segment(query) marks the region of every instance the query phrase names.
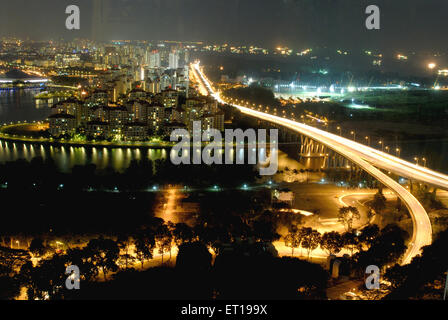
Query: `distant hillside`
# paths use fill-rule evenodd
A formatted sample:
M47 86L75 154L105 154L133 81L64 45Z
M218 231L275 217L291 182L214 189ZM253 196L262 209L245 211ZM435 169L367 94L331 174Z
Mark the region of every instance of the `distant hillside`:
M4 78L12 80L26 80L34 78L36 78L23 72L17 69L13 69L7 72L6 71Z

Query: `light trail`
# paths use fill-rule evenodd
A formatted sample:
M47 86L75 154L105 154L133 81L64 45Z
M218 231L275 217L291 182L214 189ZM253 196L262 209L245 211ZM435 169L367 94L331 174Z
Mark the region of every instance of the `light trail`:
M374 195L376 193L372 192L363 192L361 193L356 193L344 194L340 196L339 196L338 200L341 205L345 207L351 206L350 205L346 203L343 199L347 197L356 196L370 195Z
M394 191L407 207L413 222L413 234L406 253L403 258L402 263L407 265L416 256L421 253L421 248L432 243L432 227L427 212L416 198L401 185L378 169L379 168L388 170L395 173L441 187L448 189L448 176L433 171L413 164L342 137L327 132L301 123L269 114L253 110L239 105L226 102L220 96L212 87L209 81L202 72L199 67L199 62L191 65L199 79L204 84L211 96L221 103L230 105L238 109L244 114L282 126L304 135L308 136L338 153L351 161L370 174L391 190Z

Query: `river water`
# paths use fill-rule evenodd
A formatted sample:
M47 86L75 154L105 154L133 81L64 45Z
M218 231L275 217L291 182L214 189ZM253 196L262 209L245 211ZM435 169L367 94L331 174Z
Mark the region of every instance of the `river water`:
M41 90L33 89L17 90L0 90L0 123L22 121L26 120L33 121L43 120L50 115L50 106L57 101L34 100L33 97Z
M0 162L11 161L19 159L31 159L38 156L45 158L52 157L61 170L65 172L70 170L75 165L83 165L93 163L99 168L111 167L119 171L126 169L132 160L148 160L167 159L167 150L142 148L138 149L125 148L63 147L42 146L38 144L3 142L0 145ZM41 90L35 89L26 89L24 90L0 90L0 124L15 121L39 121L47 118L50 113L50 106L57 101L34 100L33 97ZM428 167L448 174L448 139L423 141L409 141L401 143L403 158L410 161L417 155L421 157L425 156L428 160ZM308 160L301 161L303 166L307 168L318 169L321 165L320 160Z
M155 149L143 148L139 149L123 148L81 147L59 146L61 147L42 145L35 143L19 143L0 141L0 162L13 161L19 159L31 160L33 157L52 158L61 171L68 172L75 165L84 165L93 163L100 169L110 167L118 171L122 171L127 168L132 160L143 160L147 159L154 160L167 158L167 151L162 149ZM0 123L6 123L20 121L38 121L46 119L50 114L50 107L58 100L53 100L47 101L43 100L37 101L32 98L40 91L35 89L27 89L25 90L0 90Z

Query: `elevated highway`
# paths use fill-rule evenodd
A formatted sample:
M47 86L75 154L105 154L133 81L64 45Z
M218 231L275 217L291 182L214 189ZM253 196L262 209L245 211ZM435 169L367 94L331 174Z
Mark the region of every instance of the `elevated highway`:
M429 217L426 211L417 199L405 188L380 170L383 169L392 172L401 176L424 182L434 186L448 190L448 176L442 174L410 163L404 160L353 141L316 128L291 120L255 110L242 106L224 101L220 96L213 88L211 84L201 70L198 63L192 65L192 70L200 81L201 85L200 91L213 96L219 103L228 104L238 109L244 114L285 127L301 134L309 137L333 150L351 161L374 177L388 188L396 193L408 209L412 219L413 225L413 234L402 262L404 264L410 263L413 257L419 254L422 247L431 244L432 240L432 229Z

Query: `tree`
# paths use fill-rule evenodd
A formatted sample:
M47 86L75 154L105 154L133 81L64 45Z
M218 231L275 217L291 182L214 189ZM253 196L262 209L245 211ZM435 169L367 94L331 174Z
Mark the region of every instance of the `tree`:
M40 256L44 255L47 251L47 249L44 244L41 238L34 238L31 242L29 247L28 249L33 255Z
M105 282L107 279L107 274L110 272L115 272L118 268L117 261L119 257L120 250L116 242L110 239L106 239L102 237L90 240L86 248L88 254L93 264L102 270Z
M301 232L303 236L302 245L302 247L306 249L308 253L308 260L310 257L311 252L315 250L319 245L320 243L321 235L318 231L311 228L303 228L302 227Z
M99 272L96 266L89 255L89 251L85 248L75 248L67 250L66 255L67 265L74 265L78 266L81 271L81 279L87 281L94 281L97 277Z
M193 231L189 226L184 223L179 223L173 226L172 233L175 244L179 247L181 245L186 242L190 242L193 240L194 236Z
M275 228L272 222L265 219L257 219L257 220L253 222L252 229L253 234L255 238L261 241L266 242L271 242L279 239L280 235L276 232Z
M24 266L23 271L28 272L27 279L29 280L27 293L30 300L40 299L40 300L63 299L66 277L65 273L66 267L66 257L61 255L56 254L49 259L41 260L37 266L33 268L31 265Z
M136 259L130 254L129 253L129 247L131 243L131 239L128 233L122 233L118 236L117 243L117 244L120 250L120 260L124 260L125 264L125 269L129 269L128 268L129 263L134 261ZM122 251L124 251L124 254L121 254Z
M382 192L382 190L379 190L374 196L374 198L370 206L375 212L375 213L380 214L386 207L386 199Z
M359 241L360 243L368 248L370 248L370 247L380 232L379 227L376 225L369 225L360 230Z
M407 232L392 224L385 227L371 243L370 248L366 251L360 251L353 256L354 261L359 273L364 273L367 266L371 265L375 265L382 268L388 265L392 265L399 262L399 260L405 252L406 250L405 242L408 237Z
M294 255L294 250L295 248L299 248L303 239L303 235L300 229L294 227L289 230L289 231L284 240L286 246L291 248L292 252L291 253L293 257Z
M330 255L334 255L340 252L344 246L344 242L342 236L337 232L333 231L331 232L327 232L322 235L320 245L322 249L327 251Z
M343 223L347 231L351 231L353 228L353 224L355 220L360 220L360 215L359 210L355 207L349 206L347 207L342 207L339 209L338 220L339 222Z
M136 251L137 259L141 262L141 266L143 270L145 260L148 260L153 258L153 251L155 247L155 238L153 232L149 231L142 231L136 234L134 245L135 243L135 253Z
M212 248L216 255L220 255L224 243L229 243L231 240L231 238L228 231L223 228L215 226L211 226L207 225L208 226L197 225L194 230L195 237L199 239L203 242L209 247Z
M353 250L354 252L355 247L357 247L359 243L359 240L355 232L353 230L350 232L346 232L342 235L344 246L345 247L351 251L351 255L353 255Z
M162 256L162 263L163 265L163 261L164 253L165 253L169 251L170 253L170 259L171 259L172 237L172 235L167 225L163 224L158 227L156 231L155 238L156 242L158 246L158 251Z
M431 245L423 247L421 256L415 257L410 264L401 266L397 265L387 270L385 276L391 283L393 289L386 299L392 300L397 299L403 300L424 297L431 299L442 299L443 295L443 288L446 280L448 265L448 257L446 253L446 249L448 245L448 230L439 233ZM436 286L438 289L434 290Z
M403 230L397 225L393 224L389 224L383 229L381 231L379 235L375 240L373 244L370 248L368 252L374 259L375 264L379 266L384 266L398 261L406 251L406 247L405 242L409 236L407 232Z
M176 269L186 270L189 271L202 272L209 271L211 267L212 257L205 244L201 242L194 242L190 243L185 243L179 246L179 250L176 261Z
M412 269L413 272L411 264L401 266L397 264L392 267L387 269L385 275L384 274L385 279L389 281L391 285L390 285L392 289L393 290L401 286L405 281L408 277L409 274ZM417 261L416 259L412 262Z

